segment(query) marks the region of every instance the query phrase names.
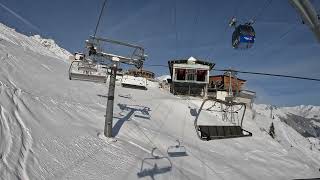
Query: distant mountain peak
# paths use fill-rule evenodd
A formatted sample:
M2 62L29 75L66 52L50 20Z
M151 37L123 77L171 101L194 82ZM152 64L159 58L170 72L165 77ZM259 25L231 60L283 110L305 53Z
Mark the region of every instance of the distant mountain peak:
M55 41L51 39L46 39L41 37L40 35L28 36L15 31L15 29L8 27L5 25L0 23L0 40L7 41L7 42L18 46L22 46L23 48L28 49L34 52L44 55L60 59L66 62L68 62L66 60L70 57L71 53L57 45Z
M47 39L43 38L39 35L35 35L30 37L31 38L34 40L35 40L41 44L50 51L59 57L63 58L68 59L68 57L72 55L71 53L57 45L53 39Z

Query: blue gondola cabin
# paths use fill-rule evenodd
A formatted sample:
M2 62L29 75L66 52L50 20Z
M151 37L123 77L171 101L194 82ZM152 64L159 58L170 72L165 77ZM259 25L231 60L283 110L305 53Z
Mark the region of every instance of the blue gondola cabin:
M255 32L252 26L248 24L243 24L245 25L240 25L236 27L232 35L232 44L233 48L238 49L247 49L252 47L255 41Z

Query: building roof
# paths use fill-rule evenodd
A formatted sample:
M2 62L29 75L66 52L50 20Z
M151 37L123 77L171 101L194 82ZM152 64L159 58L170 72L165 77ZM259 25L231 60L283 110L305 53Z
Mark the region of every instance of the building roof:
M174 64L199 64L209 66L209 70L212 70L215 65L215 63L208 62L201 60L199 60L191 56L189 59L182 59L172 60L168 61L168 64L171 77L172 77L173 65Z
M148 70L142 69L130 69L127 71L132 72L147 72L145 73L156 74L153 72Z
M214 77L222 77L226 76L230 77L227 75L213 75L209 76L209 78ZM236 79L240 81L246 82L246 80L238 78Z

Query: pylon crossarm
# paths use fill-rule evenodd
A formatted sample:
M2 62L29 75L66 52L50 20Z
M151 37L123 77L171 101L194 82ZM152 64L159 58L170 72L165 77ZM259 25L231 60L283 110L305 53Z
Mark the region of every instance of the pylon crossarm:
M118 58L119 58L119 62L122 63L128 64L131 65L135 65L140 63L144 61L141 59L131 58L123 56L116 55L114 54L101 52L97 52L96 55L99 56L103 57L107 59L111 59L115 57Z
M144 48L140 46L128 43L115 40L111 39L96 37L90 36L90 40L95 41L101 41L109 43L121 45L133 48L136 48L144 51Z

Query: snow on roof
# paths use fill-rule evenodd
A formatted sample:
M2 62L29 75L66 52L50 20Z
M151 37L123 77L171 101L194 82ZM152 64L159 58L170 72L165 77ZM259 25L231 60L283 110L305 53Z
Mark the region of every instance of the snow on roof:
M191 56L188 60L188 64L190 62L196 62L198 60L196 59L195 58Z

